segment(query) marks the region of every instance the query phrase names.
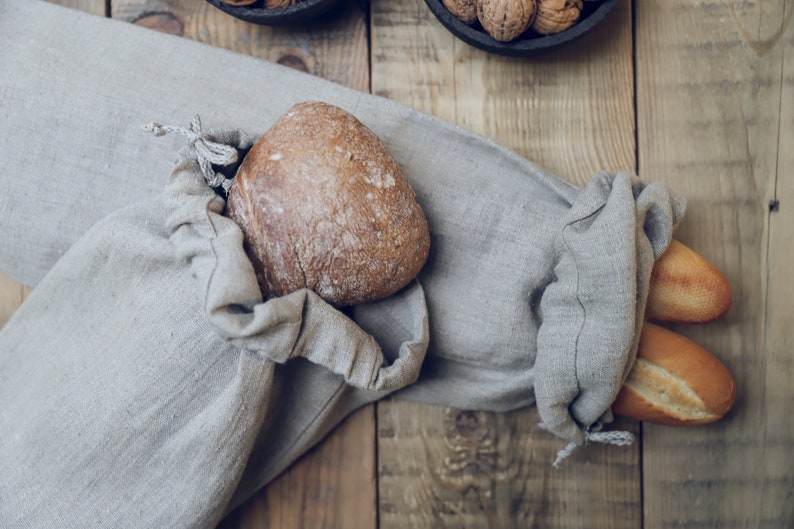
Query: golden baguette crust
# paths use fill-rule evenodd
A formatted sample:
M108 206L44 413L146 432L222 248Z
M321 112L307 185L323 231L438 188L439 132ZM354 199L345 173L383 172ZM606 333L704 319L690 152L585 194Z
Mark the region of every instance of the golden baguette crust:
M652 324L646 324L641 334L637 360L612 407L613 413L638 420L676 426L691 426L712 423L724 417L733 406L736 396L735 382L727 367L713 355L696 343L674 332Z
M727 312L732 302L732 292L731 287L724 274L698 253L676 240L672 240L667 250L655 263L652 272L646 311L646 317L651 320L673 322L702 323L715 320Z
M309 288L334 305L345 306L376 300L393 294L416 276L427 259L430 241L427 220L399 166L386 147L375 134L352 115L338 107L320 102L296 104L264 134L245 157L229 192L226 214L239 224L244 234L246 250L257 272L261 289L266 297L278 297L303 288Z

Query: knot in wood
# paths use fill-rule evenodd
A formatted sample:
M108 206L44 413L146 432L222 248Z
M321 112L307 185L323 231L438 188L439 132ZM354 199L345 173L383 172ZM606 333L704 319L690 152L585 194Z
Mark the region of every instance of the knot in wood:
M478 413L473 411L459 411L454 417L454 427L457 434L464 439L470 439L474 441L480 441L486 436L489 428L487 424L480 418Z
M465 494L473 490L482 501L492 494L495 484L509 481L514 475L516 468L513 462L513 452L510 448L509 436L501 436L496 414L485 412L456 410L451 408L446 411L443 447L434 459L430 469L437 481L449 489Z
M285 54L278 59L277 62L282 65L287 66L296 70L308 73L309 72L309 68L305 61L300 57L296 55L292 54Z
M169 11L160 11L156 12L144 12L132 21L134 24L157 31L178 36L184 36L184 23L177 15Z

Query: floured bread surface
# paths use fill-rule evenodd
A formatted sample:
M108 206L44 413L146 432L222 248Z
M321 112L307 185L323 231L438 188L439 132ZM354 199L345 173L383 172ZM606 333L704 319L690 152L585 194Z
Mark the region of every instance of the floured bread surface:
M240 225L244 233L247 252L257 270L260 285L266 297L283 295L302 288L309 288L334 305L345 306L383 298L396 292L416 276L426 261L429 248L428 224L411 188L394 158L378 137L351 114L335 106L318 101L295 105L265 133L246 156L231 187L227 203L227 215Z

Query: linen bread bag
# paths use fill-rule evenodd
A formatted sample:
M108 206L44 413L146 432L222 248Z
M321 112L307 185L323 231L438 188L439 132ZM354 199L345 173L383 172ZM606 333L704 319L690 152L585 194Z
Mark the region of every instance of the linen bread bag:
M250 146L244 135L235 132L203 135L180 159L161 197L136 203L101 220L60 259L0 332L0 519L3 527L215 527L226 510L252 456L256 462L257 480L277 474L354 408L415 381L428 343L427 320L422 289L415 282L387 301L398 310L404 342L388 353L347 317L306 288L263 301L252 265L244 251L238 224L222 215L224 200L209 186L202 170L202 151L220 145L243 150Z

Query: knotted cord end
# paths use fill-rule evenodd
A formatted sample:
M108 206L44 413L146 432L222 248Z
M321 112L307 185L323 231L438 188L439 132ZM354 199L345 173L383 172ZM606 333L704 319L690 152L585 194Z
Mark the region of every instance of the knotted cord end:
M584 444L590 442L594 442L619 446L628 446L634 443L635 437L631 432L625 431L597 431L593 432L585 432L585 437ZM572 441L559 451L553 464L554 468L560 468L563 461L569 457L580 444L574 441Z
M152 133L155 136L162 136L166 133L162 124L155 122L151 122L153 123L146 124L141 127L144 131Z
M171 133L177 133L187 137L190 151L194 156L208 185L214 188L220 187L227 191L232 182L222 173L215 171L213 166L229 166L238 162L239 156L238 150L229 145L214 141L208 133L202 133L200 117L197 115L192 119L188 128L161 124L156 121L142 126L143 130L149 132L158 137Z

